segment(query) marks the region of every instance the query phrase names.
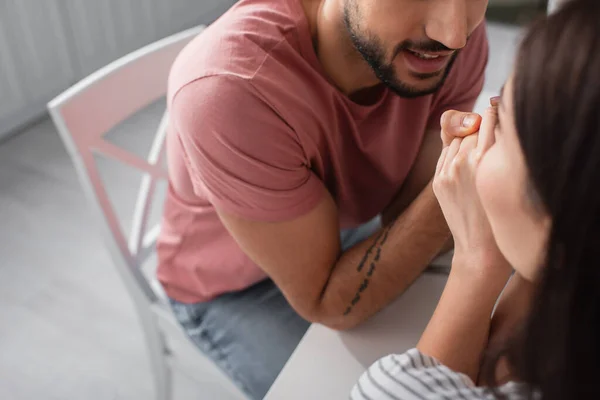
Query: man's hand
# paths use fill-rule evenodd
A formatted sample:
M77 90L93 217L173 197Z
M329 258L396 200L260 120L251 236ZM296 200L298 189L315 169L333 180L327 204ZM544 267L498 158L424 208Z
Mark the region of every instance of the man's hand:
M441 118L441 137L443 146L446 147L450 145L453 139L465 137L478 132L481 126L482 118L479 114L463 112L453 110L449 110L444 113Z

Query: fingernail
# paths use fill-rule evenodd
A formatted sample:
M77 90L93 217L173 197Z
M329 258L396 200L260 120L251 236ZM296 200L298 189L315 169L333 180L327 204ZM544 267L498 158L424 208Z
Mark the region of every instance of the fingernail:
M463 119L462 126L466 128L471 128L476 122L476 118L474 115L470 114L469 114Z
M498 105L499 105L500 101L500 96L497 96L490 98L490 105L494 107Z

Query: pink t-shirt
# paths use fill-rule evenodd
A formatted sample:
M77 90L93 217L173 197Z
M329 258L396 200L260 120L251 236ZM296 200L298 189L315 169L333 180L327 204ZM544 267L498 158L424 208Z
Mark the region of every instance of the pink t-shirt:
M269 221L289 220L307 213L321 200L326 190L332 195L339 209L340 228L351 228L368 221L382 212L402 185L414 161L427 128L438 127L441 114L449 108L470 110L482 88L488 49L484 25L475 30L466 48L461 51L443 88L437 94L405 100L384 89L371 106L359 105L340 93L328 80L316 56L301 0L242 0L186 47L174 63L169 80L168 105L170 112L170 123L167 141L170 183L158 246L159 263L158 276L170 298L189 303L208 300L222 293L244 289L266 277L265 273L244 254L219 220L215 208L252 220Z

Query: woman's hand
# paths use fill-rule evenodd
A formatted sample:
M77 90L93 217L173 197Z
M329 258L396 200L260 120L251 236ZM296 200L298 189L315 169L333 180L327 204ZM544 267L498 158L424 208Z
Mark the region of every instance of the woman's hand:
M506 263L496 244L488 221L479 199L475 184L477 168L482 157L494 142L494 129L497 117L496 107L492 106L486 110L478 133L463 137L453 138L445 133L443 127L443 122L453 118L458 114L454 111L446 112L442 118L442 138L444 146L438 162L433 183L433 188L453 236L455 245L455 261L456 267L488 268L502 264L504 270L508 269Z
M478 133L454 137L444 129L449 120L460 117L460 113L451 110L442 117L442 139L444 147L436 168L433 187L454 239L455 251L451 272L439 303L417 346L424 353L433 357L454 370L465 373L476 383L483 352L487 344L492 310L509 276L511 268L498 249L490 226L476 190L475 179L479 162L494 141L494 129L497 117L495 107L490 107L485 113Z
M498 249L475 186L475 179L479 161L494 141L494 127L496 123L496 110L492 107L485 113L478 133L461 137L453 137L444 130L444 122L459 116L459 112L451 111L442 117L442 138L444 147L437 166L433 184L434 190L454 238L455 252L450 275L437 307L417 346L422 352L435 358L450 368L468 375L476 383L483 352L487 344L492 310L511 272L511 268Z

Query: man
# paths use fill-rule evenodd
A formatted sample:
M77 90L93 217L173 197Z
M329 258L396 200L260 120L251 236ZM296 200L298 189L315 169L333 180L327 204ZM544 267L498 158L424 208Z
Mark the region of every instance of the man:
M429 183L440 151L440 117L446 109L471 110L482 87L488 50L483 23L487 0L242 0L198 37L177 57L169 81L170 130L167 138L170 184L158 248L160 260L158 276L171 300L175 313L191 338L253 398L262 398L311 322L321 323L335 329L348 329L366 320L403 292L443 248L450 235ZM468 119L458 114L455 121L469 123Z

